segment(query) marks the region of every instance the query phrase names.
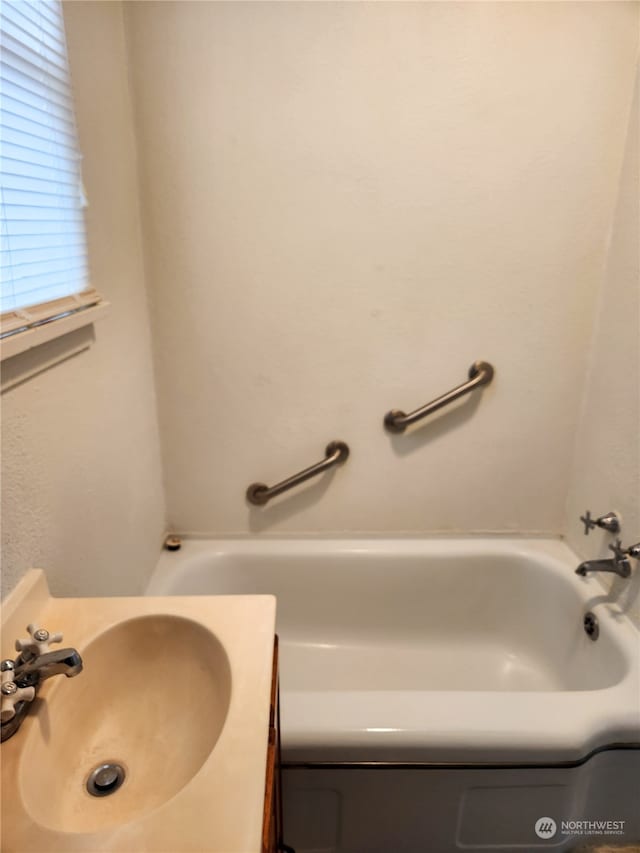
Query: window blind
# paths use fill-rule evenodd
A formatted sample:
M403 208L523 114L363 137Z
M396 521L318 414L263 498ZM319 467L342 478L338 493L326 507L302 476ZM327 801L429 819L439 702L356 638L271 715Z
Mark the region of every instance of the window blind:
M61 2L57 0L2 0L0 7L0 200L1 226L0 243L2 335L13 334L97 303L100 295L88 288L88 271L80 164Z

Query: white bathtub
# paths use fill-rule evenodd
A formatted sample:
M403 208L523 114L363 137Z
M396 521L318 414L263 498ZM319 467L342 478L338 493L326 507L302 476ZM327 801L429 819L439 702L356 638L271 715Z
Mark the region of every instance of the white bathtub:
M277 597L282 672L281 677L284 749L288 759L428 761L564 761L578 759L601 745L640 740L639 635L593 576L583 579L573 573L579 561L563 543L549 540L464 539L272 540L186 540L180 552L164 552L146 592L152 594L274 593ZM583 615L592 609L600 623L600 638L594 642L583 631Z
M623 842L640 841L636 804L640 766L640 727L639 634L594 577L576 577L577 558L561 541L492 538L396 539L268 539L186 540L180 553L164 552L147 590L150 595L271 593L277 596L277 625L281 646L281 691L286 840L300 853L446 853L463 849L517 851L548 847L569 851L584 835L560 832L560 820L623 819ZM559 832L552 842L534 834L535 817L555 816ZM587 610L597 614L601 635L593 642L582 628Z

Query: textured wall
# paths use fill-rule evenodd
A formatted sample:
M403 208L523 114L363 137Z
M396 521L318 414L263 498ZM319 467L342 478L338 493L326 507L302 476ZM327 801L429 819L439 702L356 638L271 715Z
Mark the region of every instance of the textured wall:
M485 530L561 532L586 360L624 146L637 45L637 3L158 3L128 4L127 23L139 145L145 233L170 525L176 530L205 532L363 530ZM488 390L411 435L389 438L380 425L389 407L411 409L460 382L476 357L495 362L497 377ZM252 480L275 481L320 458L325 443L336 437L352 443L352 456L345 468L261 510L247 507L243 491Z
M29 566L45 567L52 590L58 594L119 594L140 592L159 555L164 527L164 509L147 306L143 275L136 183L135 152L126 71L121 3L71 3L65 5L71 68L74 84L85 181L89 201L88 222L92 283L112 304L110 316L96 324L94 345L11 387L2 396L3 448L2 458L3 591L10 589ZM3 376L17 379L86 343L88 334L82 332L6 362Z
M588 376L579 429L576 438L574 467L569 498L566 536L570 545L585 559L611 555L606 546L615 538L598 529L585 538L579 517L588 507L595 516L611 510L620 511L623 520L622 533L623 543L628 546L640 541L640 246L639 92L637 85L630 119L625 158L619 185L619 194L591 354ZM615 599L625 607L640 628L640 564L635 563L631 581L601 577Z

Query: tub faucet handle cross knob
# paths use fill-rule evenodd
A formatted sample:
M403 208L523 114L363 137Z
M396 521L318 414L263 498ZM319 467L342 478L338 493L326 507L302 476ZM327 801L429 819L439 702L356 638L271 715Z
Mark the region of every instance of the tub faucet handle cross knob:
M580 519L583 523L585 527L585 535L587 535L591 529L598 527L610 533L616 534L620 532L620 517L614 512L609 512L594 520L589 510L587 510L584 516L580 516Z
M587 510L584 516L580 516L580 520L584 525L585 529L584 531L585 535L588 535L590 530L596 528L596 522L592 519L591 514L589 510Z
M629 552L623 547L620 539L617 539L615 543L607 547L613 552L614 556L617 561L624 559Z
M34 655L43 655L50 651L49 645L62 642L63 637L62 633L51 633L45 629L41 628L31 622L26 629L30 636L28 639L16 639L15 646L17 652L28 652Z

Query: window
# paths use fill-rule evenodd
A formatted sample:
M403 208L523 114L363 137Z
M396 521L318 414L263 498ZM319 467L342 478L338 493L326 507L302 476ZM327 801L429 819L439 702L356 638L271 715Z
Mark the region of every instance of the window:
M4 0L0 5L0 202L1 230L0 261L2 273L0 311L3 358L92 321L92 309L101 302L99 294L89 286L82 183L61 0Z

